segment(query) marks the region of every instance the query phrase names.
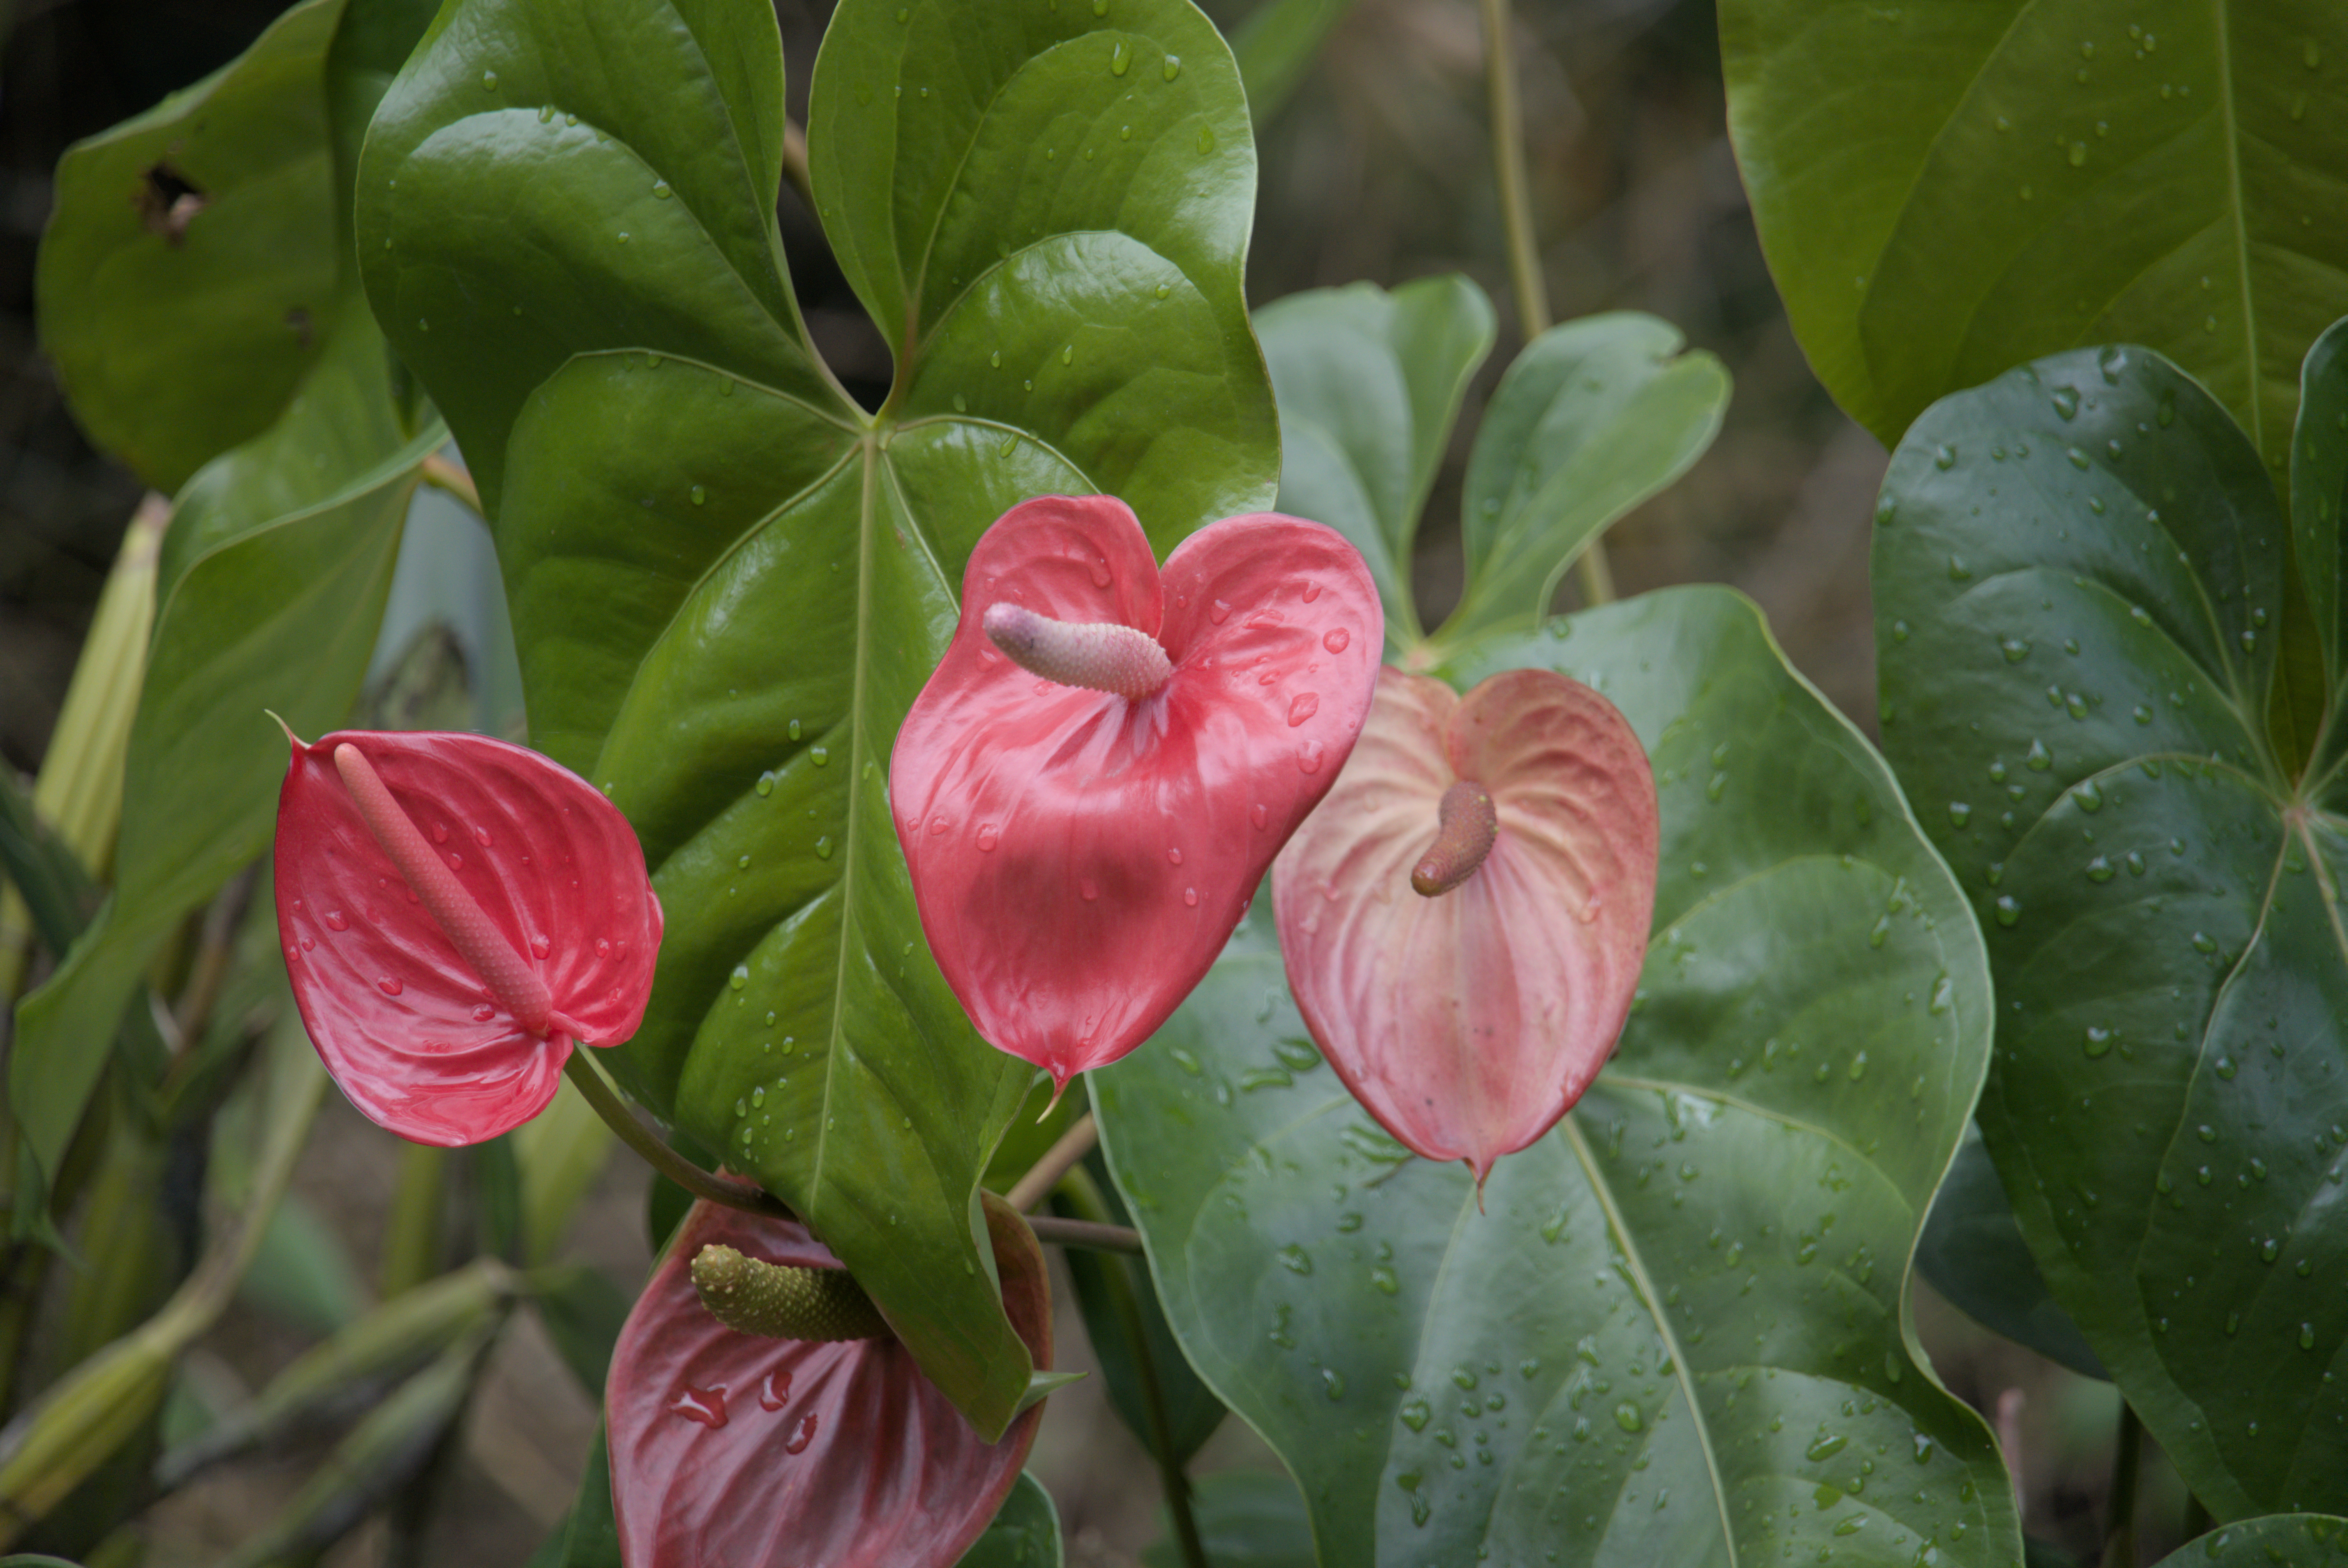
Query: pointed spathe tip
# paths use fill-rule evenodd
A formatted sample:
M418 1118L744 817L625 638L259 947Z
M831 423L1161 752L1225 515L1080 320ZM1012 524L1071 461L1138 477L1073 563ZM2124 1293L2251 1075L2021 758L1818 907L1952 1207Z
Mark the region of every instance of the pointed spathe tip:
M297 752L304 749L305 744L294 732L287 722L274 711L263 708L268 717L276 723L284 736L292 750Z

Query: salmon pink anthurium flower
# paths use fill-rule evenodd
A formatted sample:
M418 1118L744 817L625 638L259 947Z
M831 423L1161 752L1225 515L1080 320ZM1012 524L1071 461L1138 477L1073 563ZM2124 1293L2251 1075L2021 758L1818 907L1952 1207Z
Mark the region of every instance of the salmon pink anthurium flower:
M693 1208L621 1333L607 1377L606 1413L613 1503L622 1557L628 1568L950 1568L985 1529L1015 1482L1043 1413L1040 1405L1019 1416L999 1443L984 1444L893 1337L816 1342L768 1337L726 1327L702 1304L690 1272L704 1246L728 1246L761 1263L833 1270L838 1261L799 1226L705 1202ZM1043 1254L1024 1222L998 1201L987 1206L1006 1313L1041 1368L1051 1364L1051 1312Z
M891 764L891 797L925 934L944 975L983 1038L1066 1081L1073 1073L1120 1058L1156 1028L1200 980L1229 937L1273 855L1335 780L1367 713L1385 633L1380 601L1360 555L1333 529L1273 513L1226 518L1189 537L1159 570L1133 512L1113 497L1042 497L1013 508L981 538L965 572L960 622L947 652L900 729Z
M1442 681L1385 669L1358 748L1328 799L1291 841L1274 867L1273 908L1291 988L1310 1031L1353 1094L1395 1139L1429 1159L1467 1161L1481 1183L1496 1160L1542 1137L1578 1099L1610 1053L1627 1016L1650 930L1659 849L1656 794L1649 761L1626 720L1597 692L1552 672L1522 669L1490 677L1462 698Z
M294 996L312 1040L343 1092L371 1119L414 1141L451 1147L482 1141L531 1118L551 1099L572 1043L617 1044L637 1029L649 995L663 923L636 837L624 817L590 785L534 751L471 734L339 732L307 746L296 740L281 793L273 865L279 927Z

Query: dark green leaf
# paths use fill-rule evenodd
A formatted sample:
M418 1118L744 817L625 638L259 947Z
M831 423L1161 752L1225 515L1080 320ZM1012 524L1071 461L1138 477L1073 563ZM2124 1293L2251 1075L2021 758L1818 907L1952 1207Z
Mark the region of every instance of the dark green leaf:
M1663 592L1477 647L1450 675L1463 683L1511 665L1557 668L1598 687L1624 711L1654 759L1663 838L1655 928L1639 997L1614 1061L1556 1132L1499 1162L1480 1199L1465 1168L1418 1161L1375 1128L1331 1074L1309 1067L1267 922L1259 914L1158 1039L1094 1081L1106 1149L1144 1237L1169 1319L1200 1374L1282 1454L1309 1501L1322 1562L1539 1560L1550 1549L1677 1565L1829 1554L1841 1563L2012 1563L2021 1550L2008 1483L1982 1423L1932 1381L1907 1321L1904 1264L1973 1100L1988 1051L1990 993L1979 938L1961 897L1867 744L1784 664L1752 606L1720 589Z
M1315 1568L1309 1513L1294 1484L1283 1474L1262 1470L1231 1470L1207 1475L1194 1482L1192 1511L1211 1568ZM1140 1558L1145 1568L1185 1568L1177 1545L1169 1537L1145 1548Z
M69 149L57 169L55 206L37 262L38 330L76 415L96 443L124 459L151 488L176 491L202 464L272 426L323 350L322 337L338 290L323 71L342 0L305 0L283 15L239 59L149 111Z
M986 1532L968 1550L959 1561L956 1568L1061 1568L1063 1553L1058 1518L1052 1498L1032 1475L1024 1471Z
M1468 382L1491 348L1495 329L1492 307L1480 288L1462 275L1449 274L1410 283L1390 293L1368 283L1291 295L1257 312L1256 325L1280 408L1282 439L1281 510L1338 528L1362 553L1380 588L1391 647L1408 648L1422 638L1410 590L1413 544L1423 508L1443 459Z
M89 920L99 897L80 861L36 815L31 799L12 771L0 767L0 874L23 898L41 940L56 955L65 954Z
M2343 504L2348 506L2348 318L2329 327L2308 353L2302 373L2302 413L2297 438L2291 445L2288 490L2296 560L2322 651L2324 672L2336 686L2343 676L2343 616L2348 614L2348 596L2343 593L2343 563L2340 544Z
M2286 454L2302 356L2340 309L2339 274L2348 264L2348 206L2323 197L2348 171L2348 124L2336 82L2348 53L2348 10L2322 0L2083 0L2054 11L2013 0L1962 5L1882 6L1867 0L1727 0L1719 7L1732 134L1766 251L1810 363L1843 407L1890 446L1932 399L2029 358L2083 344L2135 340L2167 354L2214 392L2278 468Z
M2348 1502L2348 1398L2322 1371L2348 1340L2348 1222L2331 1196L2348 1167L2340 1101L2348 985L2336 893L2348 855L2337 769L2293 780L2271 752L2266 720L2285 579L2286 527L2260 455L2203 388L2156 355L2130 347L2054 356L1936 405L1896 451L1879 509L1873 568L1886 748L1982 919L1998 985L1998 1047L1979 1120L2045 1281L2191 1487L2221 1517Z
M1051 7L851 0L837 11L816 69L808 139L818 208L843 266L898 353L896 385L878 416L851 404L807 349L774 227L782 141L782 72L771 7L758 0L587 9L466 0L448 11L385 98L365 152L358 219L369 298L457 430L494 519L537 745L606 789L639 830L669 921L651 1010L616 1064L634 1093L786 1199L854 1271L932 1377L986 1432L999 1431L1028 1383L1026 1354L999 1310L974 1202L977 1181L1031 1076L975 1037L926 952L884 798L890 740L951 632L962 566L977 534L1013 502L1042 490L1121 492L1163 551L1202 522L1269 501L1277 450L1269 395L1240 295L1254 160L1235 67L1210 25L1181 0Z
M1450 647L1494 629L1529 630L1546 614L1565 570L1609 525L1683 474L1713 442L1731 395L1728 374L1716 357L1701 350L1684 353L1684 336L1676 327L1646 315L1616 312L1562 324L1538 336L1509 366L1484 414L1466 476L1461 518L1468 573L1463 599L1437 637Z
M351 295L326 323L327 349L276 427L206 467L181 494L161 562L156 629L129 753L115 892L54 975L21 1005L10 1070L11 1105L44 1169L53 1171L108 1055L92 1043L109 1040L150 956L180 919L267 845L286 750L268 709L313 738L345 716L366 670L418 462L445 438L435 428L408 440L396 423L386 390L381 344L362 302Z
M1231 45L1242 78L1253 123L1260 129L1283 107L1311 67L1328 35L1351 9L1354 0L1262 0L1231 34Z
M2330 1568L2348 1548L2348 1521L2335 1516L2300 1512L2250 1518L2210 1532L2162 1559L2158 1568Z
M578 1494L567 1518L532 1557L528 1568L623 1568L613 1511L608 1449L604 1430L599 1422L595 1441L583 1470Z
M1147 1350L1164 1405L1176 1462L1187 1463L1221 1424L1227 1408L1191 1368L1169 1325L1145 1265L1120 1255L1071 1248L1063 1254L1112 1408L1146 1451L1156 1447L1137 1350L1114 1297L1107 1270L1120 1270L1142 1323ZM1123 1225L1132 1222L1108 1178L1105 1161L1097 1155L1087 1161L1107 1212L1105 1215L1075 1214Z
M614 1344L633 1304L633 1298L600 1271L582 1264L535 1272L530 1277L531 1295L551 1340L584 1389L600 1403Z
M2075 1326L2049 1295L2020 1231L1993 1163L1975 1130L1971 1128L1938 1191L1914 1257L1916 1269L1946 1299L1983 1326L2084 1376L2099 1378L2109 1377Z

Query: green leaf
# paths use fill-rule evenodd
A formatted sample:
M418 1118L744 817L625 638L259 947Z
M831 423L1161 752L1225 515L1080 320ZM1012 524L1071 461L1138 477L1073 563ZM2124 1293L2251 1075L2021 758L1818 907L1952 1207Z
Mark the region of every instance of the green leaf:
M584 1467L578 1494L569 1514L532 1557L527 1568L623 1568L613 1515L607 1438L600 1421L594 1443Z
M122 458L150 488L175 491L205 462L272 426L323 351L323 327L335 303L338 276L323 79L326 54L343 10L341 0L305 0L286 12L237 60L141 115L68 149L57 171L55 206L37 259L38 332L77 418L97 444Z
M129 746L115 892L57 973L19 1006L17 1043L10 1063L10 1105L43 1169L54 1172L108 1055L95 1045L110 1039L150 957L181 918L267 846L286 750L267 709L313 738L343 719L363 679L419 462L446 438L437 427L409 439L395 419L386 387L381 344L362 302L351 294L328 319L326 351L276 427L210 464L183 490L162 552L156 630Z
M2325 1568L2337 1561L2348 1541L2348 1520L2322 1514L2296 1512L2248 1519L2210 1532L2162 1559L2157 1568Z
M1929 402L2026 359L2086 343L2137 341L2168 356L2218 395L2271 465L2284 461L2302 355L2339 310L2339 273L2348 263L2348 208L2329 197L2348 172L2348 123L2337 83L2348 53L2348 11L2320 0L2086 0L2054 12L2010 0L1971 5L1887 8L1864 0L1725 0L1720 11L1731 129L1765 250L1810 363L1843 407L1890 446Z
M9 769L0 769L0 874L22 896L40 940L57 955L65 953L88 923L99 899L88 873L68 846L38 817L30 796Z
M1231 45L1243 81L1253 124L1260 129L1285 105L1314 61L1328 35L1353 7L1354 0L1262 0L1231 34Z
M1053 1500L1031 1474L1024 1471L987 1530L959 1560L957 1568L1060 1568L1064 1555L1058 1518Z
M1529 1561L1562 1546L1580 1558L1694 1564L1830 1553L1837 1563L2012 1563L2021 1553L2011 1491L1985 1428L1932 1380L1910 1326L1905 1264L1976 1093L1988 1050L1990 993L1978 935L1961 897L1867 743L1785 664L1751 604L1723 590L1670 590L1475 646L1448 675L1463 683L1511 665L1557 668L1600 688L1627 714L1657 769L1663 834L1655 930L1638 1000L1612 1065L1554 1133L1499 1163L1479 1199L1466 1168L1419 1161L1381 1132L1308 1054L1266 919L1260 913L1154 1043L1094 1078L1106 1150L1140 1228L1169 1316L1200 1373L1280 1451L1307 1497L1321 1562Z
M2266 718L2285 583L2286 526L2257 451L2202 387L2156 355L2131 347L2056 355L1935 406L1896 451L1879 507L1873 568L1886 749L1982 921L1997 985L2000 1037L1979 1120L2044 1280L2197 1494L2222 1517L2348 1504L2347 1396L2321 1374L2347 1342L2348 1221L2330 1197L2348 1167L2338 1094L2348 993L2337 893L2348 854L2337 762L2293 780L2271 752Z
M1265 1470L1229 1470L1207 1475L1194 1482L1192 1510L1210 1568L1313 1568L1313 1539L1308 1511L1294 1484L1284 1474ZM1185 1568L1178 1545L1169 1538L1155 1542L1140 1553L1144 1568Z
M1380 590L1391 647L1407 649L1423 638L1410 591L1414 542L1423 509L1443 459L1468 383L1490 350L1496 328L1492 306L1481 289L1463 275L1448 274L1410 283L1390 293L1370 284L1297 294L1262 308L1254 318L1280 409L1282 439L1280 509L1336 528L1361 552Z
M2288 490L2296 560L2322 651L2322 671L2333 686L2342 683L2343 649L2343 617L2348 614L2348 602L2342 591L2343 563L2340 545L2343 505L2348 505L2348 318L2328 327L2309 351L2302 373L2302 411L2298 438L2291 446Z
M1616 312L1562 324L1536 337L1509 367L1484 414L1466 476L1461 519L1468 576L1461 602L1437 638L1451 647L1494 629L1529 630L1545 615L1565 570L1612 522L1677 479L1707 449L1719 428L1730 395L1729 375L1717 358L1704 350L1684 353L1684 336L1676 327L1648 315Z
M2082 1375L2108 1381L2108 1376L2072 1321L2049 1295L1977 1130L1970 1126L1956 1159L1939 1188L1915 1256L1916 1270L1946 1299L1980 1324Z
M309 1335L324 1337L354 1322L366 1310L366 1291L341 1237L298 1192L289 1192L267 1221L252 1264L239 1286L239 1299Z
M1235 68L1211 26L1182 0L1120 0L1113 17L1092 8L850 0L837 10L816 68L808 139L818 208L842 264L898 352L896 382L878 416L850 403L807 349L774 226L783 127L781 54L765 0L548 10L510 0L463 0L445 12L384 100L364 154L357 224L370 300L458 435L494 521L537 746L608 789L639 830L669 923L647 1019L615 1065L634 1094L792 1204L857 1274L932 1378L986 1434L999 1433L1028 1384L1028 1357L1001 1313L974 1192L1031 1074L977 1038L927 954L885 800L885 761L897 725L944 648L971 544L1013 502L1040 491L1121 492L1162 552L1203 522L1271 500L1277 432L1240 291L1254 159Z

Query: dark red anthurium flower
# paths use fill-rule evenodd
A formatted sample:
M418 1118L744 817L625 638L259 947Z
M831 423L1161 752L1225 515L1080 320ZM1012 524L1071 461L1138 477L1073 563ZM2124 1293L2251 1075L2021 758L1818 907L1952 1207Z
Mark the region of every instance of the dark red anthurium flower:
M891 801L926 935L943 974L983 1038L1048 1070L1060 1087L1076 1072L1118 1059L1153 1031L1194 986L1222 947L1275 852L1336 779L1367 712L1385 632L1379 598L1361 557L1333 529L1273 513L1226 518L1188 538L1159 571L1135 516L1119 500L1043 497L1011 509L981 539L965 570L960 622L945 656L901 727L891 764Z
M1641 969L1653 911L1659 850L1657 801L1650 763L1626 720L1599 694L1559 674L1524 669L1492 676L1462 698L1443 682L1387 668L1354 755L1326 800L1290 841L1274 868L1273 909L1290 985L1310 1032L1354 1095L1395 1138L1428 1159L1467 1161L1481 1183L1496 1160L1542 1137L1579 1099L1610 1053L1623 1025Z
M765 1263L827 1270L838 1261L799 1226L702 1202L690 1212L618 1338L606 1383L606 1416L614 1512L626 1568L950 1568L987 1526L1014 1483L1035 1435L1040 1405L1017 1418L1000 1443L984 1444L893 1336L821 1343L761 1336L724 1326L703 1305L691 1276L691 1262L705 1245L724 1245ZM1051 1363L1051 1312L1043 1255L1026 1224L998 1202L987 1208L1006 1313L1042 1368Z
M651 986L663 922L636 837L624 817L588 783L530 749L469 733L347 731L306 745L296 739L280 798L273 864L279 927L294 996L311 1038L342 1091L369 1118L412 1141L452 1147L486 1140L532 1117L551 1099L572 1043L618 1044L639 1026Z

